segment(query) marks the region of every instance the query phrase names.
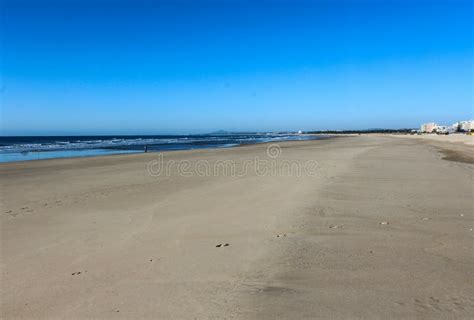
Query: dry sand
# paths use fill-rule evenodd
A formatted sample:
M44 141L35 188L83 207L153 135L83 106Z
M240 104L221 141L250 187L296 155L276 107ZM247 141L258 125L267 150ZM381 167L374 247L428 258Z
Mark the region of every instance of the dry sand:
M412 139L418 139L427 140L435 142L449 142L457 144L474 145L474 136L458 133L460 134L440 135L434 134L412 135L395 135L393 136Z
M236 148L165 153L163 163L202 168L227 160L238 172L212 171L186 176L174 165L166 172L154 177L147 172L148 163L159 158L156 153L75 159L63 159L1 164L1 318L110 319L312 319L316 318L421 319L466 319L474 317L473 194L473 164L445 160L439 150L450 150L452 144L433 145L417 139L369 136L358 136L316 141L280 143L281 149L274 149L276 158L267 156L267 145L255 145ZM302 168L300 177L294 169L315 160L319 163L316 171ZM471 149L456 144L456 152L469 159ZM259 172L253 166L256 157L267 162L259 162ZM247 166L247 174L241 174L243 166ZM264 168L276 169L265 173Z

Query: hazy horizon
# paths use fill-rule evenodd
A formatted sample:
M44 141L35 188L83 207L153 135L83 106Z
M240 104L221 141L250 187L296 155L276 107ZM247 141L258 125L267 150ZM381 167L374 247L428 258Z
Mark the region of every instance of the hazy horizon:
M182 136L205 135L234 134L293 134L302 131L302 133L321 132L328 131L326 132L341 131L341 132L348 131L367 131L390 130L395 130L418 129L416 126L411 128L376 128L354 129L344 129L304 130L306 131L298 130L276 131L237 131L219 130L207 132L183 133L159 133L137 134L132 133L126 134L117 133L101 134L88 133L82 134L60 134L62 133L54 134L2 134L0 137L74 137L85 137L89 136L94 137L98 137L102 136L107 137L120 137L159 136Z

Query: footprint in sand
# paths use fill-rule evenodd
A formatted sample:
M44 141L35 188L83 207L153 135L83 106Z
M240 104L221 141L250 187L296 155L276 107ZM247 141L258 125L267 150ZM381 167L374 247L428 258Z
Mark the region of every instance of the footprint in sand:
M226 244L219 244L215 246L219 248L222 247L226 247L230 245L229 243L224 243Z

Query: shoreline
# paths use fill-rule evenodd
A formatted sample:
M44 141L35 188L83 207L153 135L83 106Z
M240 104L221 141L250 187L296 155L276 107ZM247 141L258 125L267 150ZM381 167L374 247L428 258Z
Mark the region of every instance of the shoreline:
M88 155L66 156L61 156L32 159L5 161L0 161L0 164L5 163L32 161L38 161L56 159L88 158L95 157L110 156L125 155L130 154L153 153L194 150L215 149L219 149L232 148L256 144L277 143L292 141L321 140L331 138L331 135L321 135L318 139L292 140L280 140L248 143L244 142L239 144L194 148L173 150L174 149L151 150L144 152L143 150L123 149L113 149L107 148L99 149L73 149L61 150L39 151L29 151L26 153L40 154L61 153L90 152ZM20 152L16 152L14 153L6 153L2 155L15 154L13 155L23 154Z
M152 176L147 168L155 153L0 163L2 182L1 226L2 290L1 313L3 318L228 318L251 319L300 318L426 318L443 319L453 317L467 318L474 313L472 280L474 261L472 254L472 164L443 160L438 148L424 141L383 136L357 136L315 140L278 142L280 149L276 157L271 157L266 143L227 148L174 151L163 153L163 164L174 163L168 175ZM238 169L255 159L264 160L257 166L251 164L244 176L225 172L188 176L178 169L178 163L188 163L191 168L200 163L231 163ZM289 164L302 168L310 161L317 161L316 175L279 171L278 175L260 173L274 165L287 169ZM467 146L442 143L445 148L471 152Z

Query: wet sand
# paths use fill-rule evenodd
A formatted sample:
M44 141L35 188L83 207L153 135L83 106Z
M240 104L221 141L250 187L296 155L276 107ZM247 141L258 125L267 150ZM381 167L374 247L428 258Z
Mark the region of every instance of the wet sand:
M443 142L435 145L419 140L379 136L356 136L317 141L285 142L267 152L269 145L254 145L228 149L170 152L164 153L163 163L157 154L121 155L91 158L63 159L0 164L1 192L1 262L2 318L133 319L250 319L379 318L466 319L474 317L473 192L473 163L445 160L441 150L453 150L468 158L472 147ZM158 174L160 162L169 170Z

